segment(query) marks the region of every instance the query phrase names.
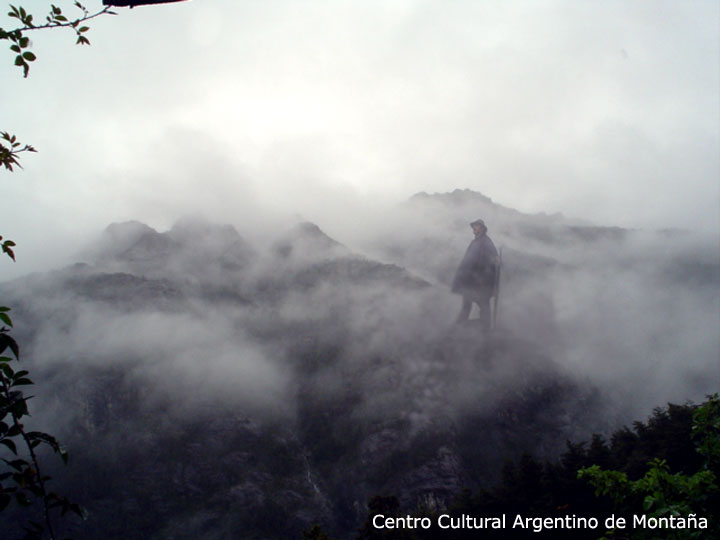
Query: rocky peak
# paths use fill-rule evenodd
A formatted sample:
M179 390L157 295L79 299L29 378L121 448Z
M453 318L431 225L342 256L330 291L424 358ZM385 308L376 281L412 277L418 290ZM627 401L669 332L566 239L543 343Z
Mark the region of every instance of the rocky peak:
M162 233L143 223L136 221L114 223L107 227L94 247L90 249L90 259L103 271L126 272L137 275L155 278L167 277L168 273L185 278L199 279L212 273L216 266L220 273L238 270L247 264L254 255L254 251L231 224L220 225L195 217L181 219L168 231Z
M159 234L156 230L143 223L134 220L125 222L113 223L107 226L100 236L95 245L90 247L95 259L100 260L115 257L130 250L140 239L147 235L153 236Z
M448 193L439 193L429 194L425 192L420 192L412 196L409 200L411 202L422 202L433 201L447 204L458 205L462 205L471 203L475 204L480 203L490 205L494 204L491 198L486 196L479 192L468 189L457 189Z
M278 241L273 246L274 253L284 259L292 259L300 261L314 261L350 255L350 250L342 244L329 236L315 224L310 222L302 222L293 227Z

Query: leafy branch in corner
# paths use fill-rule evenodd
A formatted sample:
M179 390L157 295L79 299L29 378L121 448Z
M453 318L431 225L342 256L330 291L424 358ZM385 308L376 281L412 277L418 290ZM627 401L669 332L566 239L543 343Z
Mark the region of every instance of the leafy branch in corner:
M717 483L720 460L720 398L717 393L706 397L707 401L696 408L693 414L692 434L697 452L703 457L703 468L691 475L680 473L672 474L665 459L654 458L648 464L648 469L644 476L632 481L625 472L617 470L607 470L595 465L578 470L578 478L589 481L595 489L596 495L609 495L619 509L624 505L629 514L643 514L654 518L698 516L708 520L709 526L707 532L691 528L675 531L673 538L691 539L717 537L720 532L720 524L717 520L720 497L720 488ZM657 539L655 531L635 531L634 539ZM616 531L608 531L611 537Z
M15 65L23 69L23 76L27 78L30 68L29 63L36 60L35 54L29 50L32 41L24 34L31 31L53 28L70 28L76 33L76 44L89 46L90 42L86 35L90 28L82 23L106 14L116 14L110 10L110 5L96 12L92 13L77 0L74 5L82 14L74 19L69 19L58 6L52 4L44 24L36 25L32 14L28 13L25 8L11 5L8 16L17 20L23 25L11 30L0 29L0 38L11 41L10 50L16 54Z
M33 146L26 144L23 146L17 139L15 135L11 135L6 132L0 132L0 140L4 140L8 145L8 146L0 142L0 164L10 171L13 172L13 165L22 168L18 161L18 154L25 152L37 152Z
M0 356L0 445L4 446L9 454L10 459L1 458L6 466L0 474L0 511L5 509L14 499L21 507L31 507L35 500L40 501L42 518L42 524L31 520L26 530L25 538L29 540L40 539L46 532L52 540L56 538L51 514L58 509L62 515L72 512L84 519L84 512L80 506L48 490L47 483L51 478L42 473L37 454L37 448L44 445L60 456L63 462L67 463L67 453L54 436L38 431L28 431L23 424L23 418L29 415L27 402L33 396L25 396L21 387L35 384L28 377L29 372L25 370L15 370L13 365L19 361L19 348L17 343L9 333L12 323L8 307L0 307L0 355L9 349L9 356Z
M0 40L6 40L10 42L10 50L16 54L14 64L22 69L24 78L28 76L31 63L37 59L35 53L30 50L32 43L26 32L59 28L70 28L76 33L76 45L91 45L86 33L91 29L84 23L102 15L115 15L116 13L110 10L110 6L106 6L95 12L90 12L81 2L75 1L74 6L80 10L80 15L73 18L68 18L61 8L52 3L44 24L35 24L34 16L23 7L10 5L10 10L7 14L10 18L18 20L21 26L8 30L0 27ZM14 165L22 168L19 162L18 155L23 152L36 152L34 147L28 144L22 145L14 135L1 131L0 138L4 143L0 142L0 164L12 173Z
M0 456L0 488L0 511L4 510L14 501L22 507L33 507L39 500L41 518L36 520L30 518L25 530L24 540L57 539L53 522L53 514L59 511L61 515L72 513L84 518L84 511L80 506L57 494L48 490L47 483L52 478L42 473L37 452L42 447L48 447L67 464L67 453L54 436L45 433L26 429L23 420L29 413L27 402L33 396L25 396L22 387L34 384L28 377L29 371L14 369L20 358L18 343L10 334L12 323L9 313L10 308L0 306L0 448L5 451ZM86 34L90 28L83 23L101 15L114 13L107 6L93 14L79 2L75 1L74 5L82 14L70 20L60 8L52 3L44 24L35 24L34 17L23 8L10 5L9 17L19 21L20 26L11 30L0 28L0 40L10 41L10 51L16 54L14 64L22 69L24 78L28 76L31 62L36 61L36 56L30 49L32 44L26 32L56 28L70 28L75 32L77 45L90 45ZM24 152L36 152L33 146L19 142L16 136L0 130L0 163L6 170L13 172L15 166L22 168L18 156ZM14 261L15 255L14 251L15 243L0 236L0 250Z

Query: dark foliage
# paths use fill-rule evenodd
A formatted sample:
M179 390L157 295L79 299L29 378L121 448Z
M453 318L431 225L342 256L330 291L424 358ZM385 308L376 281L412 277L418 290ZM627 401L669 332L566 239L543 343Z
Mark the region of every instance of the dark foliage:
M376 496L369 501L366 521L354 538L358 540L422 540L436 538L459 540L475 538L513 538L592 539L599 538L605 531L602 520L611 514L631 515L631 507L615 508L609 497L598 497L587 481L578 478L578 470L594 465L623 472L632 480L642 477L646 472L650 461L657 458L666 461L671 473L695 474L706 466L702 454L698 452L698 441L691 436L695 406L669 404L667 408L657 408L647 422L635 422L632 429L625 427L614 432L608 442L600 435L593 435L590 442L574 443L568 441L566 450L557 462L543 462L526 453L517 461L508 461L503 468L501 482L491 489L482 489L474 492L468 489L458 493L448 509L430 511L413 508L401 508L397 498L390 496ZM600 522L598 529L582 528L549 530L539 533L511 528L512 521L518 514L524 517L544 517L581 516L597 518ZM505 529L437 529L437 515L446 513L451 516L492 517L507 516ZM433 526L429 529L417 528L379 529L373 526L372 519L377 514L398 517L430 517Z

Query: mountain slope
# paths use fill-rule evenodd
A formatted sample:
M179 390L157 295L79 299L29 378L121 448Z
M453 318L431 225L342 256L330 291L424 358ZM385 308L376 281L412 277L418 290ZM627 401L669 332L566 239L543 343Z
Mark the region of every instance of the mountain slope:
M91 512L88 523L72 531L74 538L230 538L291 538L315 521L345 538L361 524L369 497L381 493L397 494L406 510L430 501L442 507L460 488L486 486L497 480L503 461L527 451L546 458L558 456L567 440L580 440L593 431L610 431L627 404L621 377L643 372L648 392L661 395L648 375L648 358L656 369L669 369L662 356L687 351L689 358L671 380L688 379L682 390L718 382L706 372L712 352L718 350L715 335L702 329L717 299L716 263L701 263L691 282L677 281L690 271L651 243L639 250L631 234L572 235L567 246L520 234L512 219L538 227L535 217L496 207L498 222L487 219L493 239L505 245L499 328L487 335L473 325L452 326L459 302L442 284L469 242L467 222L495 204L482 196L462 192L446 197L419 197L440 218L401 241L388 233L379 244L383 262L359 254L310 223L299 224L270 245L253 246L231 227L185 220L163 234L137 222L109 226L85 264L0 285L0 296L15 309L16 334L39 389L33 404L38 427L57 434L69 446L74 465L58 472L58 491L69 492ZM539 217L549 228L566 226L562 217ZM697 311L696 327L686 314Z

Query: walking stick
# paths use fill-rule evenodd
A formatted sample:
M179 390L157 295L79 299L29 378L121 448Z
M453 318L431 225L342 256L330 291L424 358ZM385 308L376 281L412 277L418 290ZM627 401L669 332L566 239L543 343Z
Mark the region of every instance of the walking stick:
M498 263L496 267L494 289L493 305L492 316L492 327L494 330L497 326L498 314L498 304L500 288L500 276L502 264L502 247L500 247L498 257Z

